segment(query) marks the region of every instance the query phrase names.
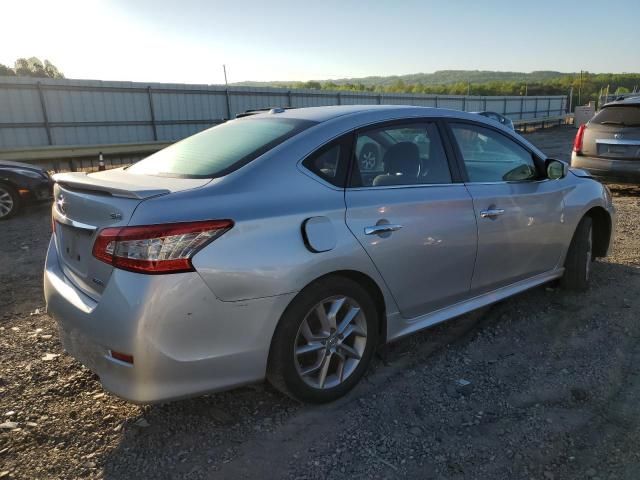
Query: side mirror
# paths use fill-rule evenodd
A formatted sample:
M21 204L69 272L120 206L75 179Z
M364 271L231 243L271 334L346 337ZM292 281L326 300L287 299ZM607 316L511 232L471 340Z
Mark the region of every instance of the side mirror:
M546 168L547 178L553 180L564 178L568 173L569 169L569 165L565 162L559 160L553 159L546 159Z

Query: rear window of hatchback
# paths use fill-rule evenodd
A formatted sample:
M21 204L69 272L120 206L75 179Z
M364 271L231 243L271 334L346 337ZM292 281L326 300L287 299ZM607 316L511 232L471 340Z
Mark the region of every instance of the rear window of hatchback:
M603 107L592 119L590 123L604 125L640 127L640 105L619 105L617 106Z
M189 178L214 178L226 175L245 165L295 135L315 124L311 121L287 118L254 118L248 117L224 123L189 137L151 155L127 168L128 172L136 174Z

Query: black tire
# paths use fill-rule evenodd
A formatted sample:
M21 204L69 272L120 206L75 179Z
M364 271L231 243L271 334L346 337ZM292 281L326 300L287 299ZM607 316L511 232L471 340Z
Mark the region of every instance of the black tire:
M593 261L593 244L592 221L591 217L585 216L580 220L573 237L565 261L565 270L564 275L561 280L561 286L567 290L584 291L588 288L591 268L591 264Z
M11 186L4 183L0 183L0 220L5 220L10 218L18 212L21 206L20 198L16 190Z
M341 276L328 276L308 286L295 297L284 313L275 331L270 350L267 372L267 379L274 387L292 398L308 403L323 403L332 401L344 395L356 385L365 373L378 344L379 332L379 315L369 292L356 282ZM342 370L338 366L332 378L339 381L336 385L320 388L307 384L312 379L301 374L299 356L294 352L299 346L303 330L302 323L309 318L311 322L316 307L330 301L338 297L344 297L349 301L356 302L361 312L356 316L357 321L366 325L366 338L359 341L359 348L363 350L357 363L349 358L345 361L341 353L330 354L327 346L321 347L321 351L307 354L317 356L318 361L328 357L329 367L334 363L342 362ZM338 312L338 319L346 317L346 312L351 312L352 304L344 303ZM346 371L346 361L350 362L351 372L341 381L338 376L340 371ZM362 338L360 334L355 334L357 338ZM343 341L348 342L346 336Z

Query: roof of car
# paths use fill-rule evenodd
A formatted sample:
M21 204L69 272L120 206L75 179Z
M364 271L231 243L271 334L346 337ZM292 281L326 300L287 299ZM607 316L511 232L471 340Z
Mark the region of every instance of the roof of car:
M37 166L31 164L6 160L0 160L0 168L5 167L20 168L24 168L36 170L41 170L41 168Z
M622 98L618 100L615 100L604 105L603 104L603 108L605 107L619 105L640 105L640 95L636 96L634 96Z
M330 106L295 108L275 108L271 110L257 111L253 111L248 115L243 115L243 117L263 118L273 117L288 118L313 121L319 123L345 116L362 115L373 112L384 112L388 113L390 117L395 116L404 116L411 117L418 116L424 112L425 116L436 117L436 116L479 119L479 117L485 121L486 117L477 115L477 113L468 112L443 108L428 107L405 105L337 105L335 106Z
M326 106L297 108L275 109L254 114L253 117L267 117L276 116L286 118L293 118L318 122L322 122L345 115L368 112L374 110L396 110L416 108L416 107L397 105L336 105L334 106Z

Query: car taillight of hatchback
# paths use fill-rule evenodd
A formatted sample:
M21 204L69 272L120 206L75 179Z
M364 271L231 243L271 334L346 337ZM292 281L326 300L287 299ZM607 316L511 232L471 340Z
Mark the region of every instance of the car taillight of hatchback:
M581 124L576 134L574 141L573 147L573 151L579 154L582 152L583 145L584 131L586 127L586 124Z

